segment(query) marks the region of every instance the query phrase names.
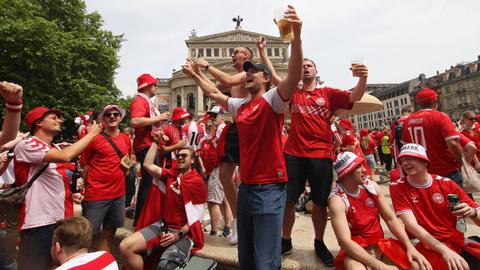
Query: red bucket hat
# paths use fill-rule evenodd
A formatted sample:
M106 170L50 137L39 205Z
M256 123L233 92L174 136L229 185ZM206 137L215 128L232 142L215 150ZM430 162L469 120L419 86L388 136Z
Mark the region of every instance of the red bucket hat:
M137 79L137 91L139 91L143 89L144 88L157 83L159 81L151 75L149 74L141 74Z
M46 108L44 107L36 107L29 111L26 116L25 115L24 121L29 129L30 130L31 130L33 123L37 120L43 117L45 114L50 113L55 113L59 118L61 117L61 113L59 110Z
M353 129L351 121L347 119L343 119L339 121L340 126L348 130L352 130Z
M175 121L183 119L189 117L190 115L185 109L181 107L178 107L174 109L172 113L172 121Z
M428 88L423 88L423 89L419 91L416 95L416 103L419 104L429 103L437 101L438 95L435 91L435 90Z

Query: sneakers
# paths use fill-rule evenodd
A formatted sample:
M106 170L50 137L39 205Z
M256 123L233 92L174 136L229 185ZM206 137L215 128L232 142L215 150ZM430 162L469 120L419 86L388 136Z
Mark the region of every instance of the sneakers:
M238 241L237 226L237 220L235 219L233 219L231 227L231 233L229 237L227 238L229 243L232 245L236 245Z
M315 240L314 244L315 250L316 255L320 258L324 265L328 267L332 267L333 266L334 258L332 254L328 249L322 240ZM283 241L282 243L282 252L283 250Z
M283 239L282 237L281 242L281 257L283 257L292 253L293 252L293 248L291 240L291 238L289 239Z

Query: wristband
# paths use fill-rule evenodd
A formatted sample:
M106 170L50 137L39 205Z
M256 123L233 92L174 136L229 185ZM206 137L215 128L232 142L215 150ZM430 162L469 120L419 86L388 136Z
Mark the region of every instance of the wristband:
M8 111L15 112L21 112L22 110L23 104L23 100L21 99L17 102L6 102L6 108Z

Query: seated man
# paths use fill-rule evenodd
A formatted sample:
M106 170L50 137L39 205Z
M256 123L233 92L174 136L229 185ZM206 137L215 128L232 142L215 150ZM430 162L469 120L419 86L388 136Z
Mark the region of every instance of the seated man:
M398 161L407 176L391 184L390 191L396 215L400 217L409 233L420 241L415 247L429 260L435 270L448 269L479 269L480 244L465 238L463 232L456 229L457 220L462 223L462 219L471 218L476 224L480 226L479 206L454 182L447 178L427 173L429 162L425 148L417 144L405 144L401 149ZM450 210L448 198L454 195L458 196L460 203Z
M144 269L143 255L149 256L159 250L162 252L158 269L174 269L185 264L192 253L203 247L204 241L201 225L201 221L207 197L207 187L197 168L198 163L191 148L184 146L179 149L177 155L177 169L166 169L153 164L159 143L159 139L163 137L163 132L156 132L153 142L145 157L144 168L153 176L155 184L161 184L166 191L161 205L149 206L153 207L162 207L166 209L162 215L165 220L156 222L132 234L120 243L120 252L125 259L126 269ZM150 269L151 265L146 265L145 269Z
M375 182L366 179L365 170L362 165L363 159L351 152L343 152L338 155L334 168L338 176L337 184L329 197L328 204L333 228L341 249L335 260L336 269L376 269L398 269L392 265L407 269L432 269L430 265L426 260L414 247L410 242L402 224L395 216L380 188ZM388 238L384 240L384 235L380 223L379 214L385 221L390 230L398 240Z
M113 270L118 270L118 266L113 256L108 252L100 251L89 253L88 252L93 240L93 228L90 222L85 217L73 217L73 218L62 220L57 222L52 241L51 252L51 256L55 264L60 264L62 265L55 270L65 270L69 269L86 270L94 270L98 269Z

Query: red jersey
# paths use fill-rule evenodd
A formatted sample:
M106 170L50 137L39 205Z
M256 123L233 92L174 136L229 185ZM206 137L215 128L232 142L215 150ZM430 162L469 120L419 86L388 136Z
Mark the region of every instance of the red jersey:
M71 198L70 184L67 173L68 163L50 163L44 172L40 175L27 192L21 207L18 220L18 230L35 228L56 223L58 221L73 216L73 202ZM17 186L23 185L29 181L35 173L45 166L44 157L53 147L35 137L29 137L19 142L14 149L14 173Z
M291 129L283 151L291 156L314 158L328 158L333 159L334 146L333 145L333 134L330 128L330 120L336 110L341 109L350 109L353 104L349 100L351 92L325 87L322 89L318 83L314 91L307 91L297 88L294 93L289 105L291 114Z
M377 146L381 146L382 144L381 139L385 136L385 132L381 131L382 132L378 131L380 132L376 132L374 138L373 136L374 141Z
M477 149L477 157L479 157L480 159L480 126L478 125L473 125L473 127L469 129L465 128L461 131L461 135L462 134L469 139L474 143Z
M367 142L365 146L363 145L362 144L362 149L365 155L372 155L374 154L374 150L376 147L374 140L369 136L367 139ZM363 142L363 137L362 140L361 145Z
M254 99L244 98L228 98L227 102L228 108L237 124L239 136L240 160L240 173L241 181L245 184L266 184L283 182L287 182L287 177L285 161L282 149L282 133L284 118L284 112L288 105L288 101L284 101L281 97L276 88L268 90L265 94Z
M151 146L153 139L151 133L152 129L151 126L147 126L143 127L135 127L135 135L133 145L134 152L139 152L145 148ZM148 101L141 97L137 95L133 100L130 105L131 119L136 118L146 117L146 118L150 117L150 109Z
M196 186L198 195L201 194L203 199L199 200L204 204L206 201L207 188L204 181L200 175L194 171L189 171L179 178L178 172L174 170L162 168L162 175L161 180L166 184L165 207L165 220L168 227L179 230L183 226L188 223L186 208L185 203L192 199L185 199L180 186L181 184L192 185Z
M106 270L119 270L118 265L115 259L111 253L103 251L96 251L98 252L93 252L80 255L74 257L54 270L97 270L101 269Z
M383 231L380 222L378 204L378 198L375 186L370 180L366 180L365 184L361 186L358 194L348 194L339 182L329 196L329 198L336 196L340 197L345 204L347 213L346 214L352 238L357 241L361 239L359 242L370 244L376 244L379 240L383 238Z
M479 207L458 185L449 179L444 177L429 174L429 180L427 184L422 186L417 185L408 180L408 176L390 184L390 192L394 208L397 216L404 214L410 213L414 215L418 223L435 238L443 242L447 242L456 237L459 237L460 232L456 230L456 218L451 212L448 207L447 194L457 194L460 200L479 211Z
M459 135L450 119L445 113L436 111L431 109L424 109L410 115L404 123L402 134L402 141L405 143L414 143L422 145L426 150L427 155L430 161L428 172L430 173L444 176L459 170L459 167L456 160L448 150L447 143L448 140L459 139Z
M351 131L347 130L342 136L342 143L341 147L350 146L354 146L358 140L357 140L355 136ZM367 175L372 175L372 171L370 167L369 167L363 152L360 145L358 144L354 147L353 153L354 153L358 156L363 159L362 165L366 171Z
M90 201L107 200L122 197L125 193L125 173L120 164L121 159L113 147L101 133L92 141L82 153L80 161L80 165L88 165L88 170L85 188L85 200ZM131 141L129 136L120 132L117 136L109 136L119 149L123 156L132 153Z

